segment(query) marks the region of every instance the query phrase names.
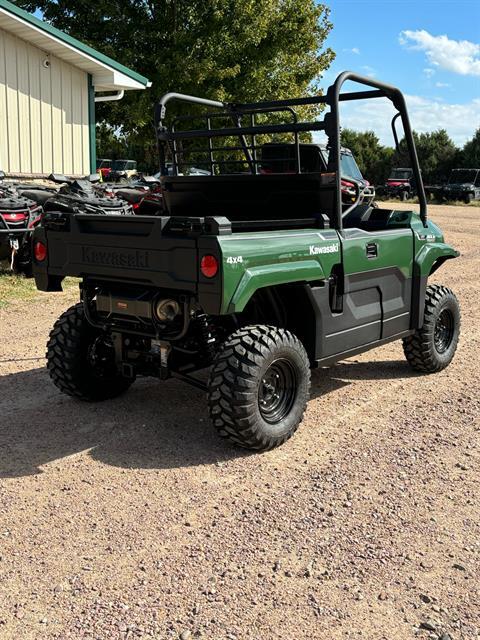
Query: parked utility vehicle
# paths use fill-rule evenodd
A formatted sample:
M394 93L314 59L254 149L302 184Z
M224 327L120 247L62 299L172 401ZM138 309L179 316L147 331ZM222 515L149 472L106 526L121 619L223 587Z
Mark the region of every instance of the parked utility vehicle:
M357 204L372 204L375 197L375 188L363 176L350 149L341 147L341 179L342 203L346 207L356 201L358 187L361 191L361 201ZM267 143L261 147L261 173L296 173L296 145L285 143ZM328 152L326 145L313 143L300 143L300 165L302 173L326 172L328 163Z
M385 192L388 198L398 198L402 201L405 201L416 195L416 187L413 169L409 168L393 168L385 184Z
M301 421L309 396L311 368L321 367L391 341L402 339L406 357L412 368L428 374L444 369L453 358L459 336L460 314L456 296L444 286L428 284L429 276L447 260L460 255L444 241L441 230L429 220L417 156L403 95L395 87L345 71L324 96L245 104L231 104L172 93L162 97L156 115L166 215L155 217L48 213L34 237L35 275L38 288L44 291L60 290L64 276L81 276L81 302L65 312L55 324L48 343L47 360L51 378L63 393L88 401L104 400L125 392L138 375L179 378L206 391L212 421L220 435L243 447L261 451L280 445L294 433ZM418 189L419 212L358 206L361 192L347 209L342 208L339 102L378 97L388 97L399 111ZM295 174L261 173L259 147L276 134L293 137L296 148ZM328 135L329 158L326 172L301 172L299 135L309 131L323 131ZM305 123L298 118L296 107L314 103L329 107L323 119ZM181 176L183 165L205 166L211 175ZM183 103L182 115L166 120L166 107L175 101ZM364 90L344 93L340 90L347 80L367 86ZM194 372L211 367L207 383ZM196 106L191 121L185 113L185 102ZM168 175L167 160L173 163L174 175Z
M114 161L113 160L111 172L108 176L108 180L114 180L119 181L123 179L129 179L137 174L137 162L133 160L122 159L118 159Z
M113 163L111 159L97 159L96 168L97 173L101 175L103 180L108 180L112 171Z
M455 169L452 170L447 183L443 188L441 192L442 198L446 200L461 200L468 204L473 201L480 199L480 169Z

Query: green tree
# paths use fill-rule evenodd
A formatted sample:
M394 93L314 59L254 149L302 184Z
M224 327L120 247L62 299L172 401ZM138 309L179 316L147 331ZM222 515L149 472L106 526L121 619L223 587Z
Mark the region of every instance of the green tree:
M122 102L97 104L97 119L141 142L147 153L153 153L153 110L155 102L164 92L172 90L229 101L249 101L312 94L319 91L318 80L335 56L332 50L323 46L331 28L328 7L311 0L195 0L123 0L119 2L99 0L16 0L16 4L29 11L41 10L46 21L148 77L152 82L152 90L128 92Z
M393 154L393 149L381 145L378 138L373 131L359 132L347 128L342 130L341 135L341 141L342 145L350 149L354 155L358 165L364 177L373 184L379 185L384 183L390 172Z
M480 168L480 128L478 128L475 133L472 139L467 142L464 146L461 153L461 166L465 168Z
M414 138L424 183L440 182L446 180L451 170L459 161L459 151L444 128L433 132L419 134L414 131ZM393 161L396 166L409 166L409 158L404 138L400 143L400 151L395 152Z

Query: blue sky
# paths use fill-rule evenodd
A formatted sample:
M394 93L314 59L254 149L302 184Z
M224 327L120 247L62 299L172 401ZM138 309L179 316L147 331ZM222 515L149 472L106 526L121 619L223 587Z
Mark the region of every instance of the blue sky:
M331 20L334 26L326 43L337 53L336 60L322 78L322 87L328 86L339 72L348 69L364 75L370 75L397 86L406 94L412 125L418 131L429 131L444 127L458 145L462 145L480 125L480 0L336 0L323 0L331 8ZM373 129L385 144L392 144L389 128L389 115L393 112L385 102L364 101L346 105L343 110L343 125L360 130Z

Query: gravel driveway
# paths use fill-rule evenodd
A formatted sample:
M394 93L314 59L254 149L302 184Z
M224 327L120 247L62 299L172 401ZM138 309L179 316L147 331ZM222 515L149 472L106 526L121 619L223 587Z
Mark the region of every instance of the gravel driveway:
M463 256L441 268L434 279L455 289L463 309L462 339L453 365L438 375L423 377L411 373L397 342L313 373L313 396L300 431L281 448L262 455L243 453L218 440L208 421L206 401L202 392L173 381L141 380L123 398L95 405L81 404L58 393L47 377L43 356L48 332L59 313L76 299L76 294L40 294L33 302L12 304L0 313L0 638L17 640L75 638L171 638L321 640L348 638L407 640L411 638L474 639L480 635L480 406L479 391L480 325L479 320L480 208L431 206L431 214Z

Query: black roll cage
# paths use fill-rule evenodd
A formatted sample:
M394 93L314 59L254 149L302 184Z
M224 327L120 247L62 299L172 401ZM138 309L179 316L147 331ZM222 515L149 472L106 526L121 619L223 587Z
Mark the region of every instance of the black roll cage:
M327 171L335 174L335 200L332 223L337 230L342 230L341 169L340 120L339 102L384 97L390 100L397 111L391 123L395 143L397 148L399 143L396 127L396 120L401 118L411 165L416 182L422 223L427 226L427 203L414 140L404 96L398 88L372 78L362 76L350 71L345 71L339 75L324 95L253 103L227 103L173 92L162 95L155 111L155 122L160 161L160 175L168 175L166 147L170 150L174 175L178 175L178 145L182 140L208 138L209 163L212 173L215 165L219 163L214 160L214 152L228 149L244 151L245 161L253 174L257 174L259 161L256 156L255 136L262 134L289 133L294 134L295 146L296 173L301 173L299 134L304 132L323 131L327 134L329 155ZM214 108L218 111L205 114L206 127L201 129L177 130L176 125L190 116L178 116L169 129L164 124L167 102L178 101ZM294 106L326 104L330 109L321 120L310 122L299 122ZM255 121L255 115L284 111L292 116L292 122L278 124L260 124ZM213 138L238 137L240 142L238 147L221 147L214 145ZM341 89L347 80L372 88L368 90L341 93ZM232 126L212 129L212 121L218 117L231 119ZM241 119L249 116L249 124L243 125ZM248 142L247 136L252 136L252 144Z

